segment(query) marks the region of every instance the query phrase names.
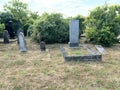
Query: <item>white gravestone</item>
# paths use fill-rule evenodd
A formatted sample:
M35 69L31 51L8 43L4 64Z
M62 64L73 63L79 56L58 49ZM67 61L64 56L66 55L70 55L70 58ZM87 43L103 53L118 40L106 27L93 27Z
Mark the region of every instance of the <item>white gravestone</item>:
M27 50L26 44L24 36L25 35L21 32L20 32L18 37L19 39L20 51L22 52L26 52Z
M69 46L72 47L78 47L79 45L79 20L71 20L69 24L70 31L69 34Z

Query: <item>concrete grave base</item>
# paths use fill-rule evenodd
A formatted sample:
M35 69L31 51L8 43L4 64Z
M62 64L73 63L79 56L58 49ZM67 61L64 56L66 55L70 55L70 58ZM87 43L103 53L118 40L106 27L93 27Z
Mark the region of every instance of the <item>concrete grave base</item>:
M98 54L94 54L84 55L68 55L68 54L65 49L66 48L62 47L61 48L62 55L66 62L67 61L102 61L102 55Z

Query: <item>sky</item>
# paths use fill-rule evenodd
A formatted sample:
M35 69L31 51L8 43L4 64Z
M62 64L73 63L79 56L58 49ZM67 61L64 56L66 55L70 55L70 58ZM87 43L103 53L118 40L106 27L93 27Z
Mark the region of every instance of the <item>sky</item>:
M56 13L62 13L64 16L68 17L73 16L73 17L79 14L84 16L88 16L91 10L93 10L95 7L100 6L105 4L105 1L108 5L119 4L120 4L120 0L20 0L28 4L29 11L30 10L36 12L38 12L40 15L45 12L51 13L55 12ZM11 0L0 0L0 11L3 11L3 6L9 1Z

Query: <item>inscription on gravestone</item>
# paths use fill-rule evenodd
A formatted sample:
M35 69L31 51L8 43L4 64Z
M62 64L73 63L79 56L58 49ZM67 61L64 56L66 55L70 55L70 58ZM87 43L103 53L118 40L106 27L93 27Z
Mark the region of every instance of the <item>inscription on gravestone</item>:
M7 30L4 30L3 34L4 44L8 44L9 42L9 35Z
M24 34L21 32L20 32L18 37L19 39L20 51L22 52L26 52L27 50L26 42L25 41Z
M79 20L71 20L69 24L70 31L69 32L69 46L72 47L78 47L79 45Z

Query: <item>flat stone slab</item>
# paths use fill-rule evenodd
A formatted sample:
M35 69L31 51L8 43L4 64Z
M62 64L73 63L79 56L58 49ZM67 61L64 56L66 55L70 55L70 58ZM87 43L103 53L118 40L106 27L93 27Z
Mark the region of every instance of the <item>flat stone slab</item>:
M92 48L86 45L84 45L82 46L88 50L88 52L89 52L94 55L97 54L101 54L94 48Z
M93 54L81 55L68 55L68 54L65 49L64 47L59 48L61 49L62 55L66 62L67 61L102 61L102 55L97 53L95 54L91 53Z
M96 49L102 54L105 55L103 54L107 54L106 50L100 45L95 45Z

